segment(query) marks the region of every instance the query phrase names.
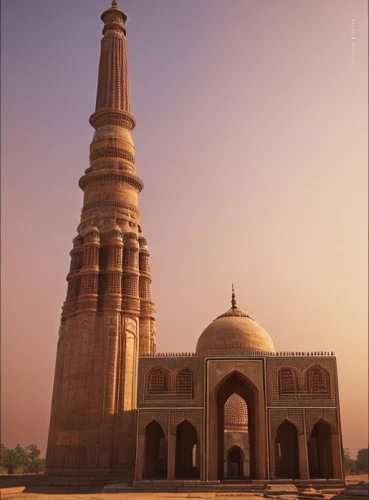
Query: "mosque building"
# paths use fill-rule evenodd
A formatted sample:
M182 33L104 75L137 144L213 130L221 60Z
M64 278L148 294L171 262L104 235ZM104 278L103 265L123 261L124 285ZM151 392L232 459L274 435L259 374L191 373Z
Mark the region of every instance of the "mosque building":
M131 114L125 25L127 17L114 0L111 6L102 14L103 30L95 112L89 120L95 131L90 147L90 164L78 183L84 194L81 217L72 248L66 300L63 306L58 342L46 463L48 476L116 478L137 483L148 481L197 481L212 485L225 481L251 481L344 479L342 441L336 357L331 353L276 352L270 335L237 305L233 289L230 309L213 320L200 335L194 353L161 354L156 352L155 309L151 294L150 253L141 226L138 196L144 185L136 173L135 149L131 134L136 122Z

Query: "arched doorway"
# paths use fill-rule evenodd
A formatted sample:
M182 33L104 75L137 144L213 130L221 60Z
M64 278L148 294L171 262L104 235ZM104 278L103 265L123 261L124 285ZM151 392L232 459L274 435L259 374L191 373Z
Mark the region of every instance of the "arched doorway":
M167 475L167 447L164 433L159 423L155 421L153 421L146 426L145 439L145 456L144 479L166 479Z
M328 479L333 477L332 457L331 446L331 432L330 425L321 418L314 426L309 439L308 446L309 466L310 478L315 479L321 478Z
M250 477L250 462L249 443L248 420L248 408L245 400L237 393L233 393L226 401L224 405L224 450L226 453L224 457L224 477L229 478L240 477ZM231 449L235 460L237 449L240 450L240 467L236 475L236 465L230 465L230 454ZM234 460L232 464L237 464Z
M218 479L224 479L229 478L228 463L227 455L224 454L226 449L225 442L229 440L229 436L225 437L227 429L227 435L229 431L225 426L225 405L227 401L231 396L235 395L240 399L244 401L244 404L247 409L247 443L248 447L247 470L242 465L239 477L256 479L256 419L257 397L257 391L251 382L238 372L234 372L222 382L217 391L217 419L218 441ZM234 446L241 444L242 440L238 443L235 438ZM241 456L242 464L246 461L244 456ZM234 453L233 458L237 457ZM224 466L226 461L227 467Z
M243 453L240 447L234 446L228 451L227 458L227 478L239 478L243 477Z
M297 428L290 422L286 420L278 427L275 441L276 461L276 479L298 479L300 474L299 473L298 441L298 435Z
M198 441L196 428L187 420L185 420L180 424L178 426L176 432L176 448L175 471L175 479L198 479L200 476L200 470L197 458L197 447L198 449L197 441Z

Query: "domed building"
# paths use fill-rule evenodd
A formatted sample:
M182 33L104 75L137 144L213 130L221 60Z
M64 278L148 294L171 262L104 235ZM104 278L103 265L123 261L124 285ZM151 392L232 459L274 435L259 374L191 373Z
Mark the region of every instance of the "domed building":
M160 354L156 352L155 306L151 296L150 252L142 232L138 196L144 185L136 173L134 144L130 134L136 123L131 113L127 63L126 16L114 1L102 15L103 27L96 106L89 122L95 130L90 147L90 164L78 183L84 193L81 217L70 253L71 258L66 299L63 305L58 341L46 464L48 477L68 476L68 481L92 481L162 482L183 485L184 481L196 481L217 486L222 482L255 482L260 484L283 479L331 484L330 480L343 480L344 475L336 357L331 353L276 352L272 338L254 319L237 307L233 288L230 309L213 320L200 335L194 353Z
M338 399L336 359L333 353L276 352L271 337L254 319L237 307L234 290L232 286L232 307L208 325L199 337L195 353L157 354L139 358L138 419L137 442L137 465L135 476L137 482L165 477L169 480L236 481L286 479L343 479L342 454ZM164 461L158 454L163 442L167 451ZM157 445L147 447L156 440Z

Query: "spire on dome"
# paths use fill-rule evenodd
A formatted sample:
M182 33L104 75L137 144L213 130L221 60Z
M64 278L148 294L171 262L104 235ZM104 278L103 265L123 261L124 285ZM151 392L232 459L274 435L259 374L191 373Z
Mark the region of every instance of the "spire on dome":
M112 7L118 7L118 3L117 0L112 0Z
M232 283L232 298L231 303L232 305L232 309L236 309L237 308L236 301L235 293L234 289L234 285Z

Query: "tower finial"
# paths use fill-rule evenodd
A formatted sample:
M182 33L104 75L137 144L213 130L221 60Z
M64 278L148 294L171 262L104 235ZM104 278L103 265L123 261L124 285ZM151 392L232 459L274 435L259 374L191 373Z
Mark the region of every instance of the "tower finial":
M235 295L234 286L232 282L232 299L231 301L232 305L232 309L236 309L237 308L236 304L236 300Z
M112 7L118 7L118 3L117 0L112 0Z

